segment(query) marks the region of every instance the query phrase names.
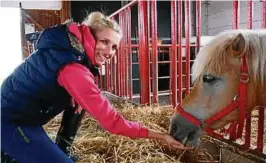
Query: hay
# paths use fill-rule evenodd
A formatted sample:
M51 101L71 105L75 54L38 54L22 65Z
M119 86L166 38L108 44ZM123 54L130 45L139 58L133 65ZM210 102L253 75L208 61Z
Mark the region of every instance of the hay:
M78 163L130 163L128 162L137 163L145 163L149 162L154 163L177 163L185 161L186 163L193 162L216 162L212 156L205 150L199 148L187 151L177 150L172 148L160 141L149 139L132 139L125 137L116 135L112 135L103 130L95 120L88 115L86 115L79 130L76 138L72 146L72 150L80 157ZM154 129L166 132L168 131L170 117L173 115L173 108L145 107L134 108L130 105L125 105L123 109L117 110L128 120L137 121L144 125ZM45 129L50 137L54 140L60 124L61 114L45 126Z

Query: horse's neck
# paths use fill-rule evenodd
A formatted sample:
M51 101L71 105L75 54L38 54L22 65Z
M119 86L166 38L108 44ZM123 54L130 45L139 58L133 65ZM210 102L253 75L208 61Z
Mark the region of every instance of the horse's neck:
M262 104L259 104L265 107L266 107L266 88L264 87L265 88L261 91L260 96L260 103Z
M259 88L257 88L256 94L257 100L258 98L257 105L264 106L266 107L266 84L262 85L264 86L259 86Z
M248 108L252 110L254 108L258 106L262 106L266 107L266 84L264 84L264 86L256 84L251 84L253 85L249 85L247 92L248 96L248 98L247 96L249 102L248 103Z

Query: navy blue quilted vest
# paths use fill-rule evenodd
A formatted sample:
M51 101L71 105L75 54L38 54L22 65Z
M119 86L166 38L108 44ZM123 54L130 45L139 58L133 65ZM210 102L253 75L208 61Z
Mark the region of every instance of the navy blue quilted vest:
M68 35L66 25L59 25L54 27L44 30L37 41L37 50L31 55L20 65L13 72L3 83L1 87L1 116L2 120L10 121L17 124L36 125L42 125L48 122L52 118L64 110L70 107L70 97L66 90L58 84L57 79L59 70L67 64L72 63L79 63L89 68L91 72L95 75L97 74L97 69L90 64L86 55L72 47Z

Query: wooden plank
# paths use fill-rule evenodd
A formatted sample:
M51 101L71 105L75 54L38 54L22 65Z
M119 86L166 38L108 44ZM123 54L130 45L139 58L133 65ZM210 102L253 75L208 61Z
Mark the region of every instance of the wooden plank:
M220 154L219 155L220 159L220 163L238 163L237 161L242 160L239 163L266 163L266 159L265 154L260 153L256 152L253 150L245 150L241 148L242 146L235 143L233 143L228 140L221 140L208 136L206 136L206 140L207 144L206 146L204 142L202 146L201 144L201 148L205 148L208 152L209 153L214 156L213 154L217 154L217 150L220 150ZM233 159L236 158L236 160ZM216 145L216 149L215 147ZM245 160L246 158L246 162Z
M42 30L45 28L31 16L29 14L22 10L23 17L24 16L27 18L33 23L40 29Z
M70 9L71 11L70 5L70 1L69 0L67 1L62 1L62 9L60 11L60 22L63 23L68 19L70 18Z
M251 159L244 155L235 152L225 148L221 148L221 158L220 163L265 163L265 160L259 159Z

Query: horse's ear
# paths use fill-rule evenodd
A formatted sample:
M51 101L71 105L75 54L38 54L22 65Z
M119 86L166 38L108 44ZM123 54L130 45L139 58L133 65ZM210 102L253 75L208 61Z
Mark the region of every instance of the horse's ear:
M232 42L230 46L231 47L230 49L233 56L237 57L241 57L246 51L246 44L244 36L240 33L234 38L233 38Z

